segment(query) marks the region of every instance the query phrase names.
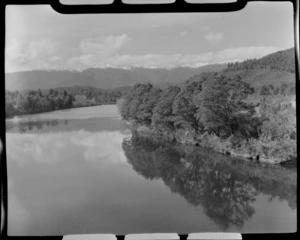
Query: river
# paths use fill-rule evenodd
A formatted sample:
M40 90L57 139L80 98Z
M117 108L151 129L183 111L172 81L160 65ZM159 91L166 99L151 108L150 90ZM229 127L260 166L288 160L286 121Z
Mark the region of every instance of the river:
M265 166L232 158L200 148L168 143L158 139L151 139L131 132L126 126L114 105L72 109L18 117L6 120L7 132L6 136L8 171L9 210L8 215L8 234L12 236L19 235L57 235L95 233L111 233L116 234L166 232L186 233L199 232L241 232L245 233L266 232L296 232L296 170L273 166Z

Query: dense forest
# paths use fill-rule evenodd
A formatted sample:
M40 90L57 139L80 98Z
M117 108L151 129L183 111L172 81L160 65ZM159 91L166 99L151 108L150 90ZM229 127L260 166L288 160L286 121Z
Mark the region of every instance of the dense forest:
M254 88L237 75L230 77L223 75L222 72L216 73L212 72L200 75L181 84L162 89L156 87L150 84L137 84L118 104L123 119L128 120L138 126L146 126L154 132L165 136L174 141L189 143L211 148L220 152L245 155L252 158L259 156L263 159L276 162L296 158L296 113L293 104L295 97L295 86L283 83L279 86L263 85L258 88Z
M224 71L248 70L251 69L266 68L275 69L275 70L291 72L294 73L295 71L295 63L294 48L292 48L287 50L281 51L271 54L259 59L249 59L245 61L242 62L228 63L227 69Z
M16 91L6 91L6 102L5 109L6 117L11 117L17 115L38 113L50 111L75 107L92 106L96 105L111 104L115 104L117 99L125 95L132 87L122 87L109 90L105 90L92 87L75 86L73 87L68 87L51 89L47 89Z

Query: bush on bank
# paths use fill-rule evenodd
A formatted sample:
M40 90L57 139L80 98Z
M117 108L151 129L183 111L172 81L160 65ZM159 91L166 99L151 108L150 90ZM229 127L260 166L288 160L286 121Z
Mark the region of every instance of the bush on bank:
M161 89L149 84L138 84L117 104L123 119L130 121L139 131L150 132L160 135L170 140L210 148L218 152L254 158L258 156L263 160L276 163L296 158L296 118L295 111L290 104L283 104L283 100L277 101L271 98L267 99L263 96L258 104L249 101L249 97L254 94L258 94L251 86L239 77L231 78L223 76L217 73L208 73L201 75L200 79L187 81L182 84Z

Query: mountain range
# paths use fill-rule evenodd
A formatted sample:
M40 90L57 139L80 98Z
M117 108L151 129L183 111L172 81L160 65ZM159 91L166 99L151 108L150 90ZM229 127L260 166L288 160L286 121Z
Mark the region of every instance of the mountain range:
M81 71L57 70L37 70L9 73L5 75L6 90L31 90L55 88L59 87L82 86L87 86L105 89L110 89L125 86L132 86L137 83L150 83L163 87L182 82L188 79L195 78L205 72L213 71L222 73L228 76L239 75L245 80L255 86L259 86L265 84L281 84L282 82L291 83L295 82L295 71L294 48L276 52L263 57L259 59L252 59L241 62L221 64L213 64L202 66L197 68L181 67L171 69L155 68L157 69L147 68L133 68L129 69L113 68L91 68Z
M209 71L219 71L225 69L227 65L225 64L214 64L212 65L206 65L198 68L180 67L170 69L156 68L158 69L142 68L123 69L119 68L90 68L82 71L54 70L37 70L20 72L8 73L6 75L6 90L28 90L45 89L61 87L80 86L88 86L105 89L109 89L124 86L132 86L137 83L151 83L155 85L166 86L170 84L176 84L198 74Z

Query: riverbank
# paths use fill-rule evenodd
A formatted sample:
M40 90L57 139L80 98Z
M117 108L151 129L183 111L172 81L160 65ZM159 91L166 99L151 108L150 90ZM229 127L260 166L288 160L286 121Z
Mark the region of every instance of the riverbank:
M10 125L15 123L38 122L42 121L46 123L52 123L58 120L66 120L79 119L94 118L103 117L107 118L108 117L112 117L120 120L120 116L116 106L117 105L101 105L84 107L68 109L58 110L48 112L18 116L6 120L6 126Z
M126 124L135 132L139 134L144 136L161 137L166 140L186 145L190 145L198 147L201 147L212 150L216 152L254 162L262 164L267 164L289 166L297 166L297 160L296 156L288 156L288 154L281 153L277 153L278 156L273 156L275 155L272 151L272 149L268 149L265 145L261 140L253 139L246 141L242 141L234 146L233 145L234 139L230 138L222 140L218 137L214 135L206 134L198 135L193 131L181 129L174 132L156 129L150 126L142 125L138 125L131 121L127 121ZM271 146L278 152L280 152L279 146ZM291 148L295 147L294 152L296 152L296 146L288 146ZM283 145L282 149L286 148L288 147ZM270 145L270 142L265 143ZM290 149L286 150L287 151L291 151Z
M52 110L48 110L35 112L30 113L26 112L16 114L7 116L5 114L5 119L12 119L16 117L27 116L38 114L49 113L59 111L69 110L74 109L84 108L93 107L101 106L112 105L116 105L116 103L106 103L104 104L98 104L82 106L74 106L66 108L56 109Z

